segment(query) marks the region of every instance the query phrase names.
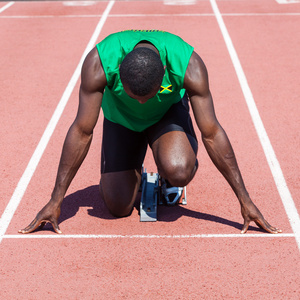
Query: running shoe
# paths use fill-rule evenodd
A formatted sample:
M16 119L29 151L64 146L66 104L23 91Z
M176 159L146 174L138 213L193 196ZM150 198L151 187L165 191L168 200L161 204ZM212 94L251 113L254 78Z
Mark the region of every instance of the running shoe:
M161 180L161 189L162 195L164 199L163 199L166 204L166 205L173 206L179 203L180 200L183 192L184 187L175 187L171 186L169 182L163 178Z

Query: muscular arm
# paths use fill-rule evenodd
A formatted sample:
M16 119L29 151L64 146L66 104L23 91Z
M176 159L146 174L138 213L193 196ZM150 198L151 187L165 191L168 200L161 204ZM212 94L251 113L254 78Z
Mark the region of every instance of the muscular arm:
M204 145L212 161L228 182L232 188L240 203L242 214L244 218L244 225L242 231L243 234L247 231L250 221L255 221L257 225L272 233L280 232L280 230L270 226L253 203L246 189L230 142L224 130L221 126L216 117L214 109L212 97L209 88L207 71L203 62L199 56L194 52L190 60L186 73L184 81L184 87L188 92L190 99L192 108L198 128L201 132Z
M103 92L106 82L105 75L96 49L93 49L87 56L82 68L81 83L79 93L79 105L77 115L67 134L64 144L58 170L56 182L52 195L52 199L61 202L71 182L87 154L92 140L93 130L97 122L101 106Z
M87 154L92 140L93 130L97 122L101 106L103 93L106 82L105 74L102 67L96 48L94 48L87 56L83 64L81 74L81 82L79 94L79 105L77 114L75 119L68 131L63 147L55 184L50 200L38 214L34 220L25 228L19 231L21 233L28 233L34 231L37 227L42 226L47 222L52 223L54 229L57 233L61 233L58 224L58 218L60 214L60 207L66 192L70 184Z

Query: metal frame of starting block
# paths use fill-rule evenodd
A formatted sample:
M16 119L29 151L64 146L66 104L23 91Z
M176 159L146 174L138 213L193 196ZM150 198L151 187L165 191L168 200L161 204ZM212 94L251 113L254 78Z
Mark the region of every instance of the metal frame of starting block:
M153 222L157 221L157 210L158 204L162 206L163 202L160 196L161 192L160 177L158 173L147 173L145 168L143 169L142 176L142 186L141 184L142 192L140 204L140 222ZM183 205L187 205L186 189L185 185L183 192L182 198L180 203Z

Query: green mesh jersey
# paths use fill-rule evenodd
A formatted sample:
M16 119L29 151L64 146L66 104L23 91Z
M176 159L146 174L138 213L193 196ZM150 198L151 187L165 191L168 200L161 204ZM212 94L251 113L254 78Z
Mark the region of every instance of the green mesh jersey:
M172 105L180 101L184 94L183 83L186 70L193 51L193 48L179 37L170 33L156 30L128 30L112 34L96 45L103 67L106 76L107 84L104 93L102 103L102 107L104 115L108 120L122 125L134 131L140 132L159 121ZM161 60L166 69L162 84L159 92L145 103L141 104L136 100L129 97L124 90L120 79L119 70L119 66L126 55L141 41L147 41L151 43L158 49Z

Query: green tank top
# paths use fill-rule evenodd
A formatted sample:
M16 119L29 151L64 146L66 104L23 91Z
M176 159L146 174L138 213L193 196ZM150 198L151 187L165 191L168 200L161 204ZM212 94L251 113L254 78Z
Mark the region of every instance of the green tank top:
M112 34L96 45L106 77L107 83L103 96L102 103L102 107L105 118L111 121L122 125L134 131L140 132L159 121L169 109L171 105L180 101L184 95L183 83L186 70L193 51L193 48L179 37L170 33L156 30L128 30ZM119 70L119 66L127 54L141 41L147 41L153 44L158 50L163 64L166 68L165 75L159 92L145 103L141 104L136 100L129 97L124 90L120 79Z

